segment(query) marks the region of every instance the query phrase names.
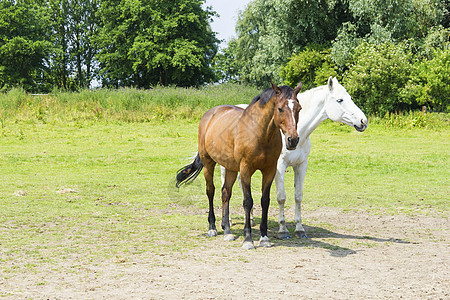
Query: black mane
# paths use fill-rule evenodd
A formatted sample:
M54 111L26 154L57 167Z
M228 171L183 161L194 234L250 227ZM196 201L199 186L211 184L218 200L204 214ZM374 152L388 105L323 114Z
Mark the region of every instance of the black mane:
M268 88L265 90L260 94L253 98L253 99L250 104L251 105L257 102L261 103L260 104L260 105L264 105L274 96L275 92L272 88ZM291 87L287 86L282 86L278 88L280 88L282 92L282 94L289 98L293 97L292 96L293 90Z

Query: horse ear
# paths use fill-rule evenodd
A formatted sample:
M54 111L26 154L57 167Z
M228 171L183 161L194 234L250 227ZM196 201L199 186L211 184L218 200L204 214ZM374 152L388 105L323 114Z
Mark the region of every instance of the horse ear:
M299 93L302 88L302 82L301 82L294 88L293 93L295 96Z
M276 85L274 83L270 82L273 90L277 93L275 94L279 94L281 93L281 89Z
M333 79L331 75L328 80L328 84L327 84L330 91L333 89Z

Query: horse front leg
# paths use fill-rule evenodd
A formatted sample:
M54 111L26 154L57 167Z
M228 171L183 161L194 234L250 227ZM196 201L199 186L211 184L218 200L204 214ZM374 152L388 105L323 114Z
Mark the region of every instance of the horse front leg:
M224 231L224 240L229 241L234 240L234 237L230 230L229 203L231 196L232 192L232 188L237 176L237 172L228 170L225 170L223 177L222 194L222 228Z
M261 199L262 215L260 227L261 235L260 243L260 247L269 247L272 245L269 240L268 234L268 211L270 204L270 190L276 171L275 167L273 170L263 171L262 174L263 175L262 182L262 197Z
M243 205L245 213L244 236L244 242L242 248L247 250L254 249L254 246L251 233L250 213L253 207L253 199L251 193L251 176L253 173L246 170L241 167L240 177L242 186L242 190L244 198L243 201Z
M285 183L285 172L287 167L285 163L279 161L275 177L275 182L277 193L277 200L279 207L279 215L278 219L279 225L279 229L277 235L278 239L289 239L290 235L286 225L284 210L286 200Z
M294 167L295 179L295 211L294 222L296 226L294 233L296 237L301 238L307 238L306 232L302 225L301 208L301 204L303 196L303 185L307 170L307 161L304 161L303 163Z

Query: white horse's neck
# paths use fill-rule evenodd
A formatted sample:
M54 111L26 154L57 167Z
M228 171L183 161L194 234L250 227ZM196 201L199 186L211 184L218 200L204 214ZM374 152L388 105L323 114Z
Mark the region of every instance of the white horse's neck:
M300 140L299 141L299 145L303 145L304 142L308 139L310 135L324 120L328 119L325 109L325 101L328 94L328 89L326 85L325 85L307 91L298 95L298 98L302 108L299 115L299 120L297 128Z

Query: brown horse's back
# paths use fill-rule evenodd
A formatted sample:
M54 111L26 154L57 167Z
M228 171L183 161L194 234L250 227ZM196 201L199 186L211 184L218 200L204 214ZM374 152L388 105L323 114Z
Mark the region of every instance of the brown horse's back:
M243 113L243 109L232 105L220 105L222 106L217 106L207 111L202 118L199 125L199 151L200 157L209 157L217 163L223 166L227 169L235 171L239 171L239 163L234 156L234 141L236 126Z

